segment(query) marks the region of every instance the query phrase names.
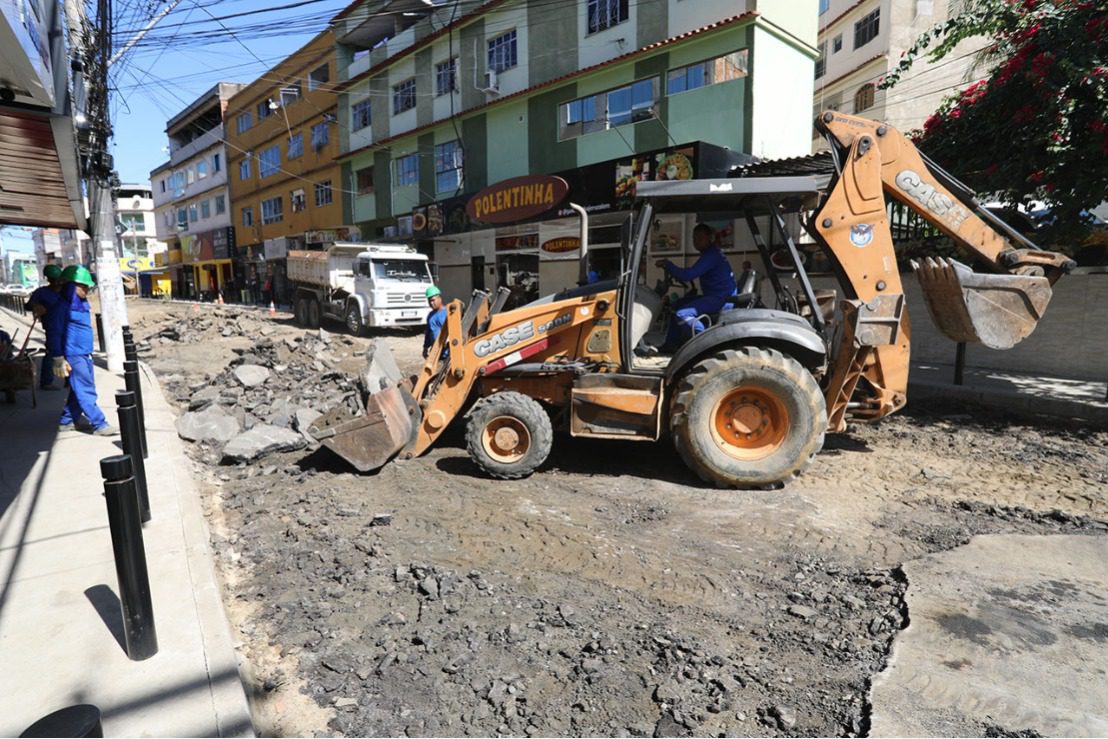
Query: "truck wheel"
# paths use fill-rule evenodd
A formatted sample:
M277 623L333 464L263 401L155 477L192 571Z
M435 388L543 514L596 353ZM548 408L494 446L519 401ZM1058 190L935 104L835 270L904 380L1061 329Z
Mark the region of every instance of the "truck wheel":
M321 310L318 300L310 299L308 302L307 310L308 326L310 328L319 328L321 321Z
M362 336L364 332L364 326L360 307L356 302L352 302L347 308L345 320L347 328L353 336Z
M813 376L795 360L773 349L745 347L718 353L697 363L678 381L670 411L670 428L676 449L686 465L706 481L721 487L762 487L789 480L804 470L823 446L827 417L824 399Z
M308 322L308 300L302 297L297 299L295 307L295 322L300 326L307 326Z
M518 479L529 475L546 460L551 449L553 432L549 416L538 402L523 394L509 391L497 393L479 400L470 412L466 433L466 444L469 455L480 468L493 477L501 479Z

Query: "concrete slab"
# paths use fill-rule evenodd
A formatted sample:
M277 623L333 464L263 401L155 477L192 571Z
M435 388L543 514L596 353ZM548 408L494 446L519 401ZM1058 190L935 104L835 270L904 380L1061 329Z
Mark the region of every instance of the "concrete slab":
M991 724L1008 731L1033 730L1044 736L1108 736L1108 542L1104 537L995 535L977 537L963 547L906 563L909 626L896 638L889 667L873 681L871 736L979 736L982 724Z
M41 393L37 410L30 407L29 395L21 393L14 405L0 404L0 603L0 736L15 736L44 715L73 704L91 703L101 708L106 736L253 736L253 729L210 553L208 534L198 495L170 409L152 375L144 371L143 388L150 455L146 462L153 519L143 529L159 652L148 660L136 663L126 657L117 578L99 468L100 458L120 453L119 437L99 437L79 432L56 431L65 392ZM97 384L102 408L113 425L118 421L113 395L124 386L122 378L97 368ZM13 322L11 314L0 311L7 324Z

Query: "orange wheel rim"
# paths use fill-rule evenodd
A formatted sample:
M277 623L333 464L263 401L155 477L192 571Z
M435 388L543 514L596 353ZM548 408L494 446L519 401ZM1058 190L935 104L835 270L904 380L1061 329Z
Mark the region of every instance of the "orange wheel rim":
M515 462L527 454L531 444L531 437L526 425L518 419L508 416L502 416L491 419L486 425L482 434L482 442L485 452L496 461L503 463Z
M765 458L781 447L789 431L789 415L784 404L776 394L762 388L741 386L728 391L716 404L712 414L712 436L723 452L739 460L752 461Z

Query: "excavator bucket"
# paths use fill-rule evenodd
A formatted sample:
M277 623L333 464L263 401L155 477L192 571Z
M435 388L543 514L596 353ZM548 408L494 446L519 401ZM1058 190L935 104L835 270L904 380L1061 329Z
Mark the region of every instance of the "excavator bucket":
M1015 275L979 274L954 259L928 258L921 263L912 260L911 265L915 271L933 321L944 334L956 342L979 342L992 349L1008 349L1027 337L1035 328L1051 299L1053 293L1046 277Z
M308 430L324 446L347 461L361 473L379 469L415 438L421 421L421 411L408 389L392 354L383 340L377 339L366 350L367 365L360 374L360 381L367 394L364 411L354 416L344 403L316 420Z

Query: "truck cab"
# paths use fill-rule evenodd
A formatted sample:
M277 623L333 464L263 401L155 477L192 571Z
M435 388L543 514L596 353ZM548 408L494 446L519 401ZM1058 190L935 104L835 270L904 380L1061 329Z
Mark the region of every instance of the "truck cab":
M371 245L356 256L353 263L354 283L354 299L358 304L363 326L382 327L422 325L426 319L425 290L433 284L427 257L406 246L386 245ZM353 323L348 308L346 321L352 333L360 333L360 328Z

